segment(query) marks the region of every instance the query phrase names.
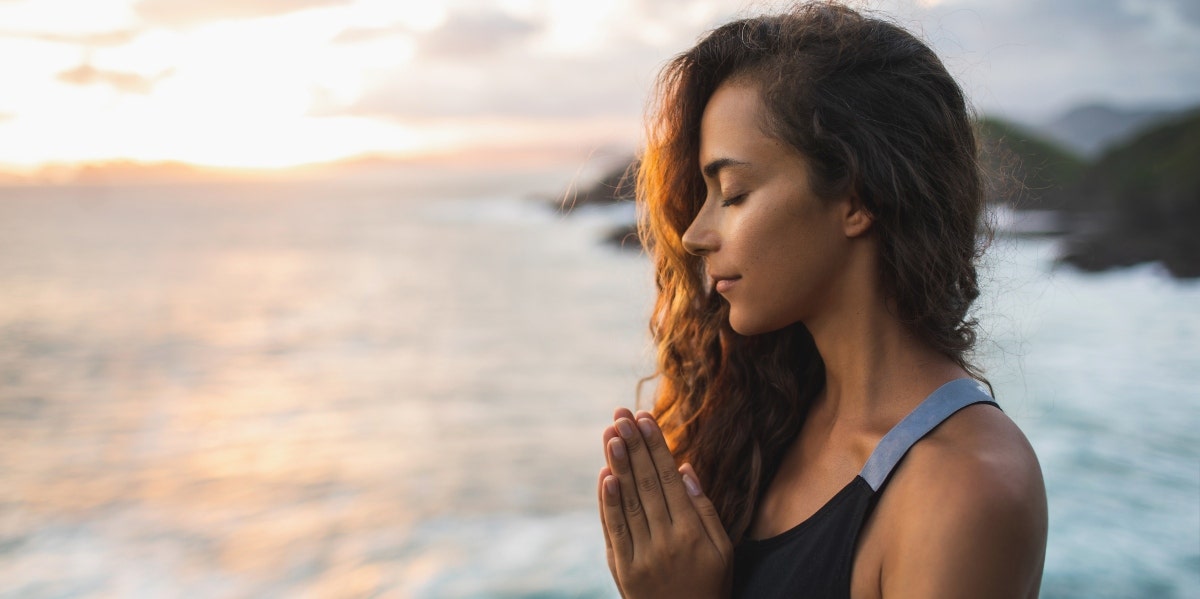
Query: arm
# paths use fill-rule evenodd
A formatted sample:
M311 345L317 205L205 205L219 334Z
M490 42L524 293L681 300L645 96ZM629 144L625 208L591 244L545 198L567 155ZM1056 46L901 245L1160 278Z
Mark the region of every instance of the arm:
M914 469L902 484L901 504L894 507L906 516L898 521L886 550L881 572L881 592L885 599L947 598L1006 599L1037 597L1043 566L1047 527L1045 495L1041 474L1031 448L1022 442L1019 450L1004 455L997 452L982 456L942 455Z
M624 598L651 597L657 599L727 597L732 567L732 547L712 503L703 495L694 472L688 463L678 469L661 431L649 413L639 412L636 418L626 410L617 410L615 424L606 429L603 436L608 464L600 473L598 496L610 570Z

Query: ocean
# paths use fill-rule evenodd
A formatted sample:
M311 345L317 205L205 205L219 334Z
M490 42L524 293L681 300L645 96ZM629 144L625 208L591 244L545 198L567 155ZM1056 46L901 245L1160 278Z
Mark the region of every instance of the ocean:
M448 176L424 182L214 184L0 189L0 598L178 597L617 598L605 564L595 505L596 474L602 463L600 434L616 405L634 406L637 381L652 371L646 323L652 299L652 276L645 256L599 243L607 228L626 215L587 209L566 217L527 193L559 190L563 178L471 182ZM1093 276L1053 266L1054 241L998 238L985 262L979 357L1004 409L1022 426L1041 458L1048 487L1051 523L1043 598L1200 598L1200 283L1173 281L1152 264Z

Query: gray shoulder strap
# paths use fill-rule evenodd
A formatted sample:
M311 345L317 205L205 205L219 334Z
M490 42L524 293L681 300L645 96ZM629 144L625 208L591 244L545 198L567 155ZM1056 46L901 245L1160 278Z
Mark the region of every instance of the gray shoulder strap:
M985 402L996 404L983 384L973 379L963 378L946 383L937 389L882 438L860 473L874 491L878 491L893 469L913 445L950 416L961 409L972 404Z

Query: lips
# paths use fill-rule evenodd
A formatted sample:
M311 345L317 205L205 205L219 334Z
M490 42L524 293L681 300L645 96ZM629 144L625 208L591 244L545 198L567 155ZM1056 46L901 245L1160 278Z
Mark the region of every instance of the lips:
M714 288L716 292L724 294L731 290L741 278L740 276L727 276L713 275L712 278L714 282Z

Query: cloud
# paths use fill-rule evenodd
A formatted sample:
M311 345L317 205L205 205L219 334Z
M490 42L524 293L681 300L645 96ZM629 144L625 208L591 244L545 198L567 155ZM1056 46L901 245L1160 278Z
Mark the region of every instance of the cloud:
M330 41L335 44L350 44L366 42L408 33L407 28L398 26L394 27L368 28L349 28L342 31Z
M1169 0L1163 3L1170 7L1178 17L1185 21L1193 26L1200 27L1200 3L1197 3L1193 0Z
M669 52L635 39L623 38L615 45L597 53L569 54L541 51L520 44L517 40L494 41L476 46L468 44L432 49L428 46L418 46L419 59L393 70L363 94L356 102L332 113L400 120L487 117L510 117L540 119L560 119L566 117L635 117L639 115L653 74Z
M642 90L633 87L627 73L613 68L611 64L593 60L557 60L538 63L490 62L471 68L410 69L394 73L388 82L369 91L358 102L341 112L355 115L404 120L474 117L510 117L553 118L636 115L640 111Z
M325 6L341 6L350 4L354 0L141 0L135 7L136 14L147 23L171 27L183 27L218 20L243 19L276 16Z
M1081 102L1098 101L1130 106L1164 103L1184 104L1200 100L1200 3L1183 0L1010 0L1001 4L990 0L950 0L917 4L909 0L893 0L880 8L931 41L980 109L1034 121L1049 118ZM639 0L628 13L594 25L600 43L592 50L563 52L547 47L556 25L552 18L530 12L520 18L500 12L452 13L440 27L424 33L403 31L417 40L416 60L369 84L358 99L340 107L326 101L313 104L324 114L346 114L404 120L473 117L552 118L638 115L657 68L674 53L686 49L704 30L746 12L729 2L686 13L685 6ZM402 33L397 27L345 30L338 40L351 43Z
M153 77L147 77L134 73L97 69L86 63L75 68L60 72L57 76L58 80L75 85L85 86L101 84L108 85L121 92L132 94L149 94L156 83L161 79L171 74L170 69Z
M417 44L416 60L392 71L367 89L358 100L340 108L314 99L313 110L323 115L342 114L408 121L428 119L513 117L551 120L574 117L638 117L654 73L666 58L684 47L709 24L717 8L685 15L647 1L645 7L635 7L637 14L595 23L591 32L604 41L593 49L564 51L554 45L553 17L532 12L519 17L500 12L451 13L440 27L423 33L410 32ZM397 29L343 31L348 39L392 35Z
M443 25L419 37L417 53L421 57L459 59L491 54L516 45L542 30L542 24L517 18L501 12L478 14L455 13L448 18Z
M95 48L120 46L128 43L142 33L141 29L130 28L118 30L82 33L28 32L6 31L0 31L0 37L6 37L22 39L30 39L57 43L74 44Z
M904 10L902 0L894 2L905 26L915 21L918 32L931 42L956 75L960 76L979 108L1035 122L1048 119L1080 103L1096 101L1132 107L1153 104L1180 105L1200 101L1200 10L1194 0L1011 0L1001 3L985 0L958 0L916 10Z

